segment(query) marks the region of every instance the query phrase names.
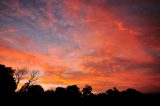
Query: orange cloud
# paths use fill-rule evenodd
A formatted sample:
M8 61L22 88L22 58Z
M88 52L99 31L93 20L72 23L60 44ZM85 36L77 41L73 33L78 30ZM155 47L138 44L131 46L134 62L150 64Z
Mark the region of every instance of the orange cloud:
M39 60L36 56L23 52L24 51L14 50L14 49L2 46L0 46L1 51L0 54L1 59L0 63L2 64L6 64L7 66L11 66L15 68L20 65L22 67L24 67L32 65L34 66L34 64L36 64Z

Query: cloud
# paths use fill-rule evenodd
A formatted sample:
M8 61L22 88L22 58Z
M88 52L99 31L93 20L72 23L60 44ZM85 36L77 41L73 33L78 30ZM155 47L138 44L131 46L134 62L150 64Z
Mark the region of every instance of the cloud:
M31 67L35 65L34 64L38 62L39 60L37 57L31 54L26 53L22 51L16 50L8 47L2 46L0 46L1 51L0 55L1 59L0 63L3 64L5 64L9 66L13 66L14 68L18 67L19 64L22 68L23 67L31 65Z
M30 0L15 1L0 1L0 48L2 52L0 54L1 59L0 63L14 67L29 66L32 68L38 68L43 73L39 82L47 88L53 84L54 86L59 85L65 86L69 84L77 84L81 87L87 84L92 85L95 89L95 91L103 91L111 87L116 86L121 89L131 87L139 89L143 91L150 89L144 87L152 85L158 88L159 74L159 50L160 52L159 43L159 19L160 15L158 14L160 10L159 1L155 0L104 0L52 0L47 1L43 0L36 1Z

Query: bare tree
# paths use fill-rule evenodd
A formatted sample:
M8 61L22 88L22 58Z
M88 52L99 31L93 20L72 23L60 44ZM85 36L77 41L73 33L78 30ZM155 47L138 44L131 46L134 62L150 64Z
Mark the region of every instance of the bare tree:
M26 67L22 67L24 68L19 68L21 69L17 68L15 73L14 76L14 77L16 81L16 86L18 86L18 84L19 84L21 80L23 80L25 76L26 76L29 71L30 70Z
M34 84L34 82L38 80L38 78L39 70L34 70L30 72L28 81L23 85L19 91L20 92L27 92L29 87Z
M28 84L30 85L34 83L34 82L38 80L38 78L39 70L34 70L30 72L30 79L29 77Z

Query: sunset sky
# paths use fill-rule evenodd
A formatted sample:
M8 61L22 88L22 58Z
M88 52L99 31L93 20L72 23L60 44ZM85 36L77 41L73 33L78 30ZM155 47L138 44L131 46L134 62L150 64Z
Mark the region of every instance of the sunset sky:
M64 86L75 84L82 88L86 85L91 85L95 92L103 92L109 88L116 87L121 90L128 88L134 88L144 92L149 92L160 91L160 0L0 0L0 63L14 68L28 67L30 69L36 69L40 70L39 80L36 82L41 85L46 89L50 89L59 86L66 87Z

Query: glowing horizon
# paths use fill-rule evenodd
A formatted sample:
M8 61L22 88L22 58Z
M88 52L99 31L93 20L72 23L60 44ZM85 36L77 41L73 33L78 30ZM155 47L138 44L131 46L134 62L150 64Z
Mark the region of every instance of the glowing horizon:
M21 67L27 67L31 69L39 69L41 73L38 83L42 85L45 89L75 84L81 87L87 85L91 85L96 92L101 92L113 87L117 87L119 89L134 88L144 92L160 91L160 39L159 35L160 29L160 14L159 16L160 8L160 2L156 0L100 0L6 0L0 0L0 63L14 68Z

